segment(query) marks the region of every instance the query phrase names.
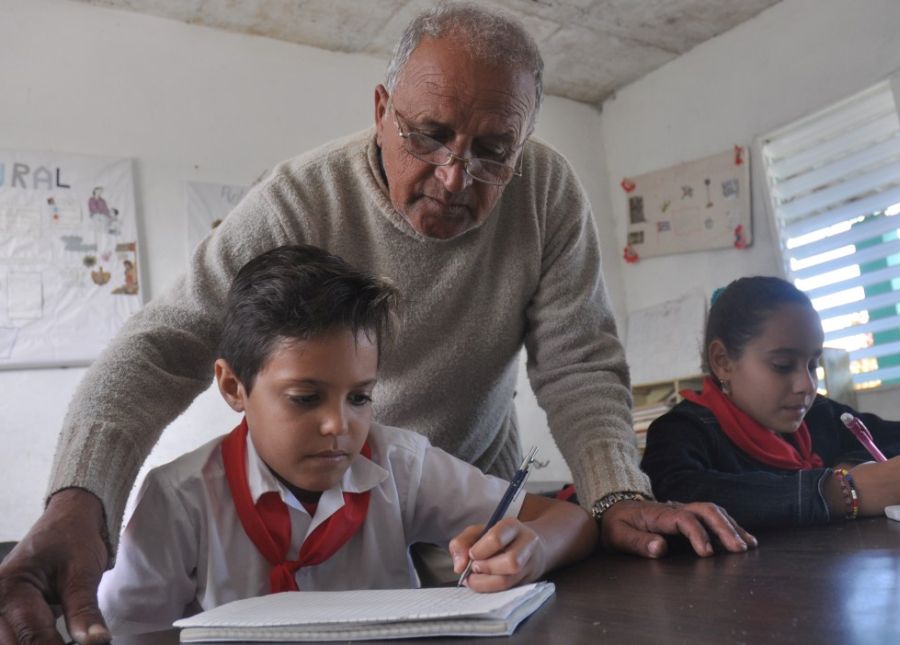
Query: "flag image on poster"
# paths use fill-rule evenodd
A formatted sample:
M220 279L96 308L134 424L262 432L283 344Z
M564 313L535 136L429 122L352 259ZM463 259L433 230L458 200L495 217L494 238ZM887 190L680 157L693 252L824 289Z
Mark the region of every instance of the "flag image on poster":
M125 321L143 305L138 264L138 248L132 163L128 159L23 151L0 150L0 369L84 365L94 360Z

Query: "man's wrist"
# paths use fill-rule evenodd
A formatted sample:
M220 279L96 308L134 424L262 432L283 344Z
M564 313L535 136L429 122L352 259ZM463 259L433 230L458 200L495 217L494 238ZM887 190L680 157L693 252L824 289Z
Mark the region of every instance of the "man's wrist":
M100 537L106 547L108 560L112 558L114 552L110 538L104 505L99 496L95 493L85 488L74 486L57 490L50 494L46 503L45 512L52 512L61 518L65 516L79 516L83 518L89 518L96 525Z
M617 491L608 494L594 502L591 507L591 514L595 521L599 524L602 519L604 514L615 504L622 501L647 501L651 499L645 494L634 491Z

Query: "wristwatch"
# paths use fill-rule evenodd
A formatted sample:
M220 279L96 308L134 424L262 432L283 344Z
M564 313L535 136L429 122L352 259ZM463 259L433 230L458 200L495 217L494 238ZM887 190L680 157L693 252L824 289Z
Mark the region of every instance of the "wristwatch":
M630 500L639 501L648 501L650 498L641 493L632 491L619 491L610 493L594 502L591 508L591 512L594 519L599 523L602 519L605 512L618 502Z

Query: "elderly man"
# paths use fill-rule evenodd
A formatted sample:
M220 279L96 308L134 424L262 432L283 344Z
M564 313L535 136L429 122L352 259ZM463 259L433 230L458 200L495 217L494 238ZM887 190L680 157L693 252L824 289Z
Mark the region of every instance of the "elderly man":
M375 129L300 156L281 165L255 187L196 252L186 277L133 318L88 373L71 404L56 456L47 510L2 568L0 640L54 642L51 614L45 599L62 601L72 635L82 644L108 638L94 600L97 584L114 551L123 505L141 463L162 431L210 383L225 293L236 271L249 259L278 245L301 242L317 244L368 270L393 278L404 297L399 334L382 354L381 379L374 398L379 422L420 430L436 444L492 473L509 477L520 458L513 400L518 351L527 347L529 375L559 447L571 467L580 499L599 521L605 546L651 557L665 554L664 534L685 534L699 555L711 555L710 532L732 552L756 545L720 508L705 503L677 507L651 502L649 480L641 473L630 419L627 369L605 293L596 234L586 196L566 161L545 144L529 139L541 101L542 60L531 38L515 23L472 5L443 5L417 18L408 28L391 61L385 84L374 89Z

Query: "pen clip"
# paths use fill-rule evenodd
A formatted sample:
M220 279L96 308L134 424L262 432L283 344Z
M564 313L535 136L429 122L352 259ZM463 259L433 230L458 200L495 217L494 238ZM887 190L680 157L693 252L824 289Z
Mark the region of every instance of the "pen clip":
M534 463L537 450L537 446L533 446L526 457L523 460L518 470L529 470L530 465Z

